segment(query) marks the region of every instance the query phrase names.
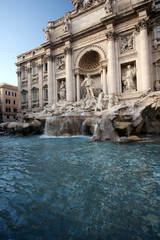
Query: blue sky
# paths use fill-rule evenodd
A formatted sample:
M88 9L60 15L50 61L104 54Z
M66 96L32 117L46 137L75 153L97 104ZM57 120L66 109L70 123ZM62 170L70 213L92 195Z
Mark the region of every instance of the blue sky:
M71 4L70 0L0 0L0 83L5 82L13 85L17 85L17 79L16 68L15 64L17 60L16 56L24 52L41 45L45 40L44 33L42 29L46 27L49 21L53 21L63 16L67 11L71 11L73 9L73 5Z

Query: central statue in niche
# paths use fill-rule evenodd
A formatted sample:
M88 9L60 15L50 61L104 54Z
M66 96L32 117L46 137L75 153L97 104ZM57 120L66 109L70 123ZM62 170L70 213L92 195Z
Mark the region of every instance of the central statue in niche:
M86 91L85 94L84 101L89 100L94 100L94 84L93 80L90 76L90 74L87 74L87 78L86 76L84 80L81 85L82 86L84 86Z

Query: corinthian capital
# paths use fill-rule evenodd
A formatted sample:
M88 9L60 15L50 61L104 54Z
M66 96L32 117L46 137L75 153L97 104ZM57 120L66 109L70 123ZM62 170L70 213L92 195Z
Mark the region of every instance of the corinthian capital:
M143 29L145 29L149 30L149 25L147 20L146 19L143 19L139 20L137 25L135 27L135 32L138 33Z
M46 60L53 61L55 57L53 57L55 56L51 54L47 54L44 58Z
M148 26L148 21L145 19L143 19L138 22L138 26L140 30L142 29L146 29Z
M116 38L116 35L114 31L108 31L106 34L107 39L108 41L113 40L117 39Z
M64 49L64 53L65 55L71 53L71 47L67 47Z

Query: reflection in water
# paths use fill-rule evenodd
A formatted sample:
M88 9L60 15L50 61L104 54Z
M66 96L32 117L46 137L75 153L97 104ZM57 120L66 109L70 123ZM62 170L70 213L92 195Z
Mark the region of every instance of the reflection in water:
M137 240L160 239L160 220L159 216L160 204L160 163L159 159L160 147L159 143L131 144L121 144L106 142L90 142L88 138L42 138L36 136L32 137L0 137L0 239L25 240L47 240L62 239L75 240L87 239L128 240L133 239Z

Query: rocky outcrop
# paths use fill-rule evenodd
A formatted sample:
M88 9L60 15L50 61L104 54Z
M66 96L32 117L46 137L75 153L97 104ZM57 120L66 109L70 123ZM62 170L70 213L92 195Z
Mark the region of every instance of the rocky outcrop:
M86 108L82 109L82 103L65 104L54 107L48 108L41 113L24 114L23 118L23 122L10 123L0 124L0 130L8 134L27 135L42 134L45 126L45 133L48 135L60 136L81 135L88 135L92 136L92 140L96 141L101 141L108 140L122 142L139 141L135 134L149 133L160 134L160 92L148 92L150 93L143 94L139 100L131 104L119 104L115 105L111 108L106 109L101 111L92 111Z
M0 127L1 135L12 134L14 134L20 136L33 135L38 134L42 134L44 129L45 121L34 119L35 120L30 120L30 122L15 122L0 124Z

